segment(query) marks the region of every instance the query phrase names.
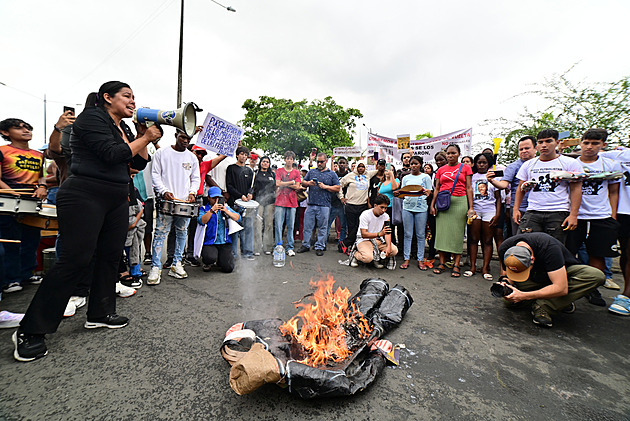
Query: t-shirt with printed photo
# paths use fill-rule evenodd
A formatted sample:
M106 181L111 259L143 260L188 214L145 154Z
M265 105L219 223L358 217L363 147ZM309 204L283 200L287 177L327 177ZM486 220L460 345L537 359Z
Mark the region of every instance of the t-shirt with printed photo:
M582 200L578 215L578 219L604 219L612 216L612 211L609 199L609 192L608 187L612 184L618 184L620 180L592 180L586 179L582 185ZM584 163L578 157L578 161L584 169L588 169L590 174L597 174L614 171L620 171L622 166L608 158L599 157L594 163Z
M472 177L473 201L473 208L475 212L496 212L496 200L495 193L496 189L492 184L487 181L486 174L475 173Z
M575 159L563 156L558 156L557 158L547 161L543 161L538 158L532 159L524 163L517 173L517 179L524 181L536 181L537 183L528 196L528 206L527 210L546 211L570 211L570 195L569 182L565 181L552 181L549 174L553 171L566 171L578 173L582 171L582 167Z
M617 213L626 215L630 215L630 149L623 149L619 150L600 152L600 157L605 157L611 159L620 165L623 176L621 180L619 196L619 201Z

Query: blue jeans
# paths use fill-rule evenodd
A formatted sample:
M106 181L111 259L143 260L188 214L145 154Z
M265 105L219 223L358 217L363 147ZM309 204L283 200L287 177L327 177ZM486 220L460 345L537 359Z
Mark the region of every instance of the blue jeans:
M282 237L284 224L286 224L287 230L287 250L294 250L294 227L296 208L276 206L274 211L275 225L275 243L282 243Z
M243 257L248 257L253 256L254 251L253 234L254 217L249 217L242 216L241 221L244 229L236 233L232 234L231 238L232 240L232 251L234 256L238 258L239 244L240 244L241 253Z
M328 226L327 225L330 211L330 207L309 205L305 211L304 220L304 232L302 245L310 249L310 243L313 230L316 226L318 227L317 236L317 240L314 246L315 250L324 250L326 243L326 237L328 230Z
M52 187L47 190L47 199L48 203L50 203L56 205L56 201L57 193L59 189L59 187Z
M171 228L171 224L175 226L176 235L175 250L173 261L174 266L177 262L181 262L187 238L187 230L190 220L189 218L160 214L158 214L152 248L152 267L161 267L161 258L164 242Z
M327 237L328 239L330 229L332 224L338 216L339 218L340 226L340 230L339 241L345 241L347 234L347 226L344 205L340 206L334 206L330 208L330 213L328 221Z
M40 229L22 224L18 223L14 217L9 215L0 215L0 234L4 239L21 240L21 243L4 243L4 256L1 269L0 278L0 286L6 286L12 283L21 283L31 277L37 265L37 251L40 241Z
M417 243L417 260L421 262L424 258L425 246L425 235L428 212L412 212L403 209L402 214L404 233L404 243L403 254L405 261L410 259L411 246L413 233L415 228Z

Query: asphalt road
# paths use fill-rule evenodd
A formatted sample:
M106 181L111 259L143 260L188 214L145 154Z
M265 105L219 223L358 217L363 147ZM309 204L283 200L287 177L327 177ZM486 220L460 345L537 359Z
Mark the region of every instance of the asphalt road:
M557 316L552 330L533 326L529 312L508 310L488 293L490 284L479 275L469 279L422 272L413 263L408 270L378 270L366 267L352 268L337 264L342 255L330 250L321 258L312 252L289 259L285 268L273 268L270 256L259 257L255 262L241 261L233 274L203 273L200 268L188 268L189 279L177 280L164 276L163 284L153 287L143 286L135 296L118 300L118 312L132 320L124 330L84 330L85 308L79 309L76 316L63 321L57 333L48 337L49 356L31 363L16 363L12 356L11 329L0 330L0 420L294 420L442 420L630 420L630 319L611 314L580 299L575 314ZM229 367L218 352L226 330L235 322L276 317L287 319L296 313L291 303L310 292L308 281L331 272L339 286L345 286L355 293L363 279L375 276L384 278L392 286L399 282L410 291L415 301L399 328L387 335L392 342L404 344L399 366L387 367L368 389L348 398L301 400L275 385L268 385L247 396L237 396L228 385ZM24 312L36 287L31 286L20 292L5 295L0 308ZM601 289L608 302L616 292Z

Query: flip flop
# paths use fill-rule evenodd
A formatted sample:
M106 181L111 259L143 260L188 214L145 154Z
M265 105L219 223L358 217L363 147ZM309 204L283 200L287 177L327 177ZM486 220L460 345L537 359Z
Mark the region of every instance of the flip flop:
M418 262L418 268L422 271L426 271L428 270L428 266L425 266L427 265L423 263L425 262Z
M493 277L492 274L488 273L484 273L486 274L483 274L483 278L488 281L493 281Z
M439 265L437 266L433 269L433 273L435 274L439 274L443 273L446 269L445 265L441 264L437 264Z
M477 273L469 270L467 272L466 270L463 274L464 277L471 277L475 275Z
M451 276L451 277L458 278L461 276L460 270L460 266L456 266L454 265L452 269Z
M407 262L409 261L405 262L400 265L400 269L406 270L409 266L409 262Z

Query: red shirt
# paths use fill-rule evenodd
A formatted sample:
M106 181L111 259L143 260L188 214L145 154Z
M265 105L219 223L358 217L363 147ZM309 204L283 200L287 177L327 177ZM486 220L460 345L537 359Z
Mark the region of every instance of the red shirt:
M463 164L459 164L455 166L444 165L436 171L436 176L440 183L440 191L450 191L453 185L453 181L461 165L462 167L452 195L455 196L466 196L466 176L472 176L472 170L470 166Z
M292 188L288 187L278 187L275 205L278 206L292 208L297 208L298 204L296 191ZM290 173L283 167L277 169L276 174L276 181L286 181L295 180L296 184L302 183L300 173L297 169L292 169Z
M208 173L212 168L212 160L208 160L210 161L203 161L199 164L200 172L200 185L199 189L197 193L197 196L202 196L204 192L205 180L205 178Z

